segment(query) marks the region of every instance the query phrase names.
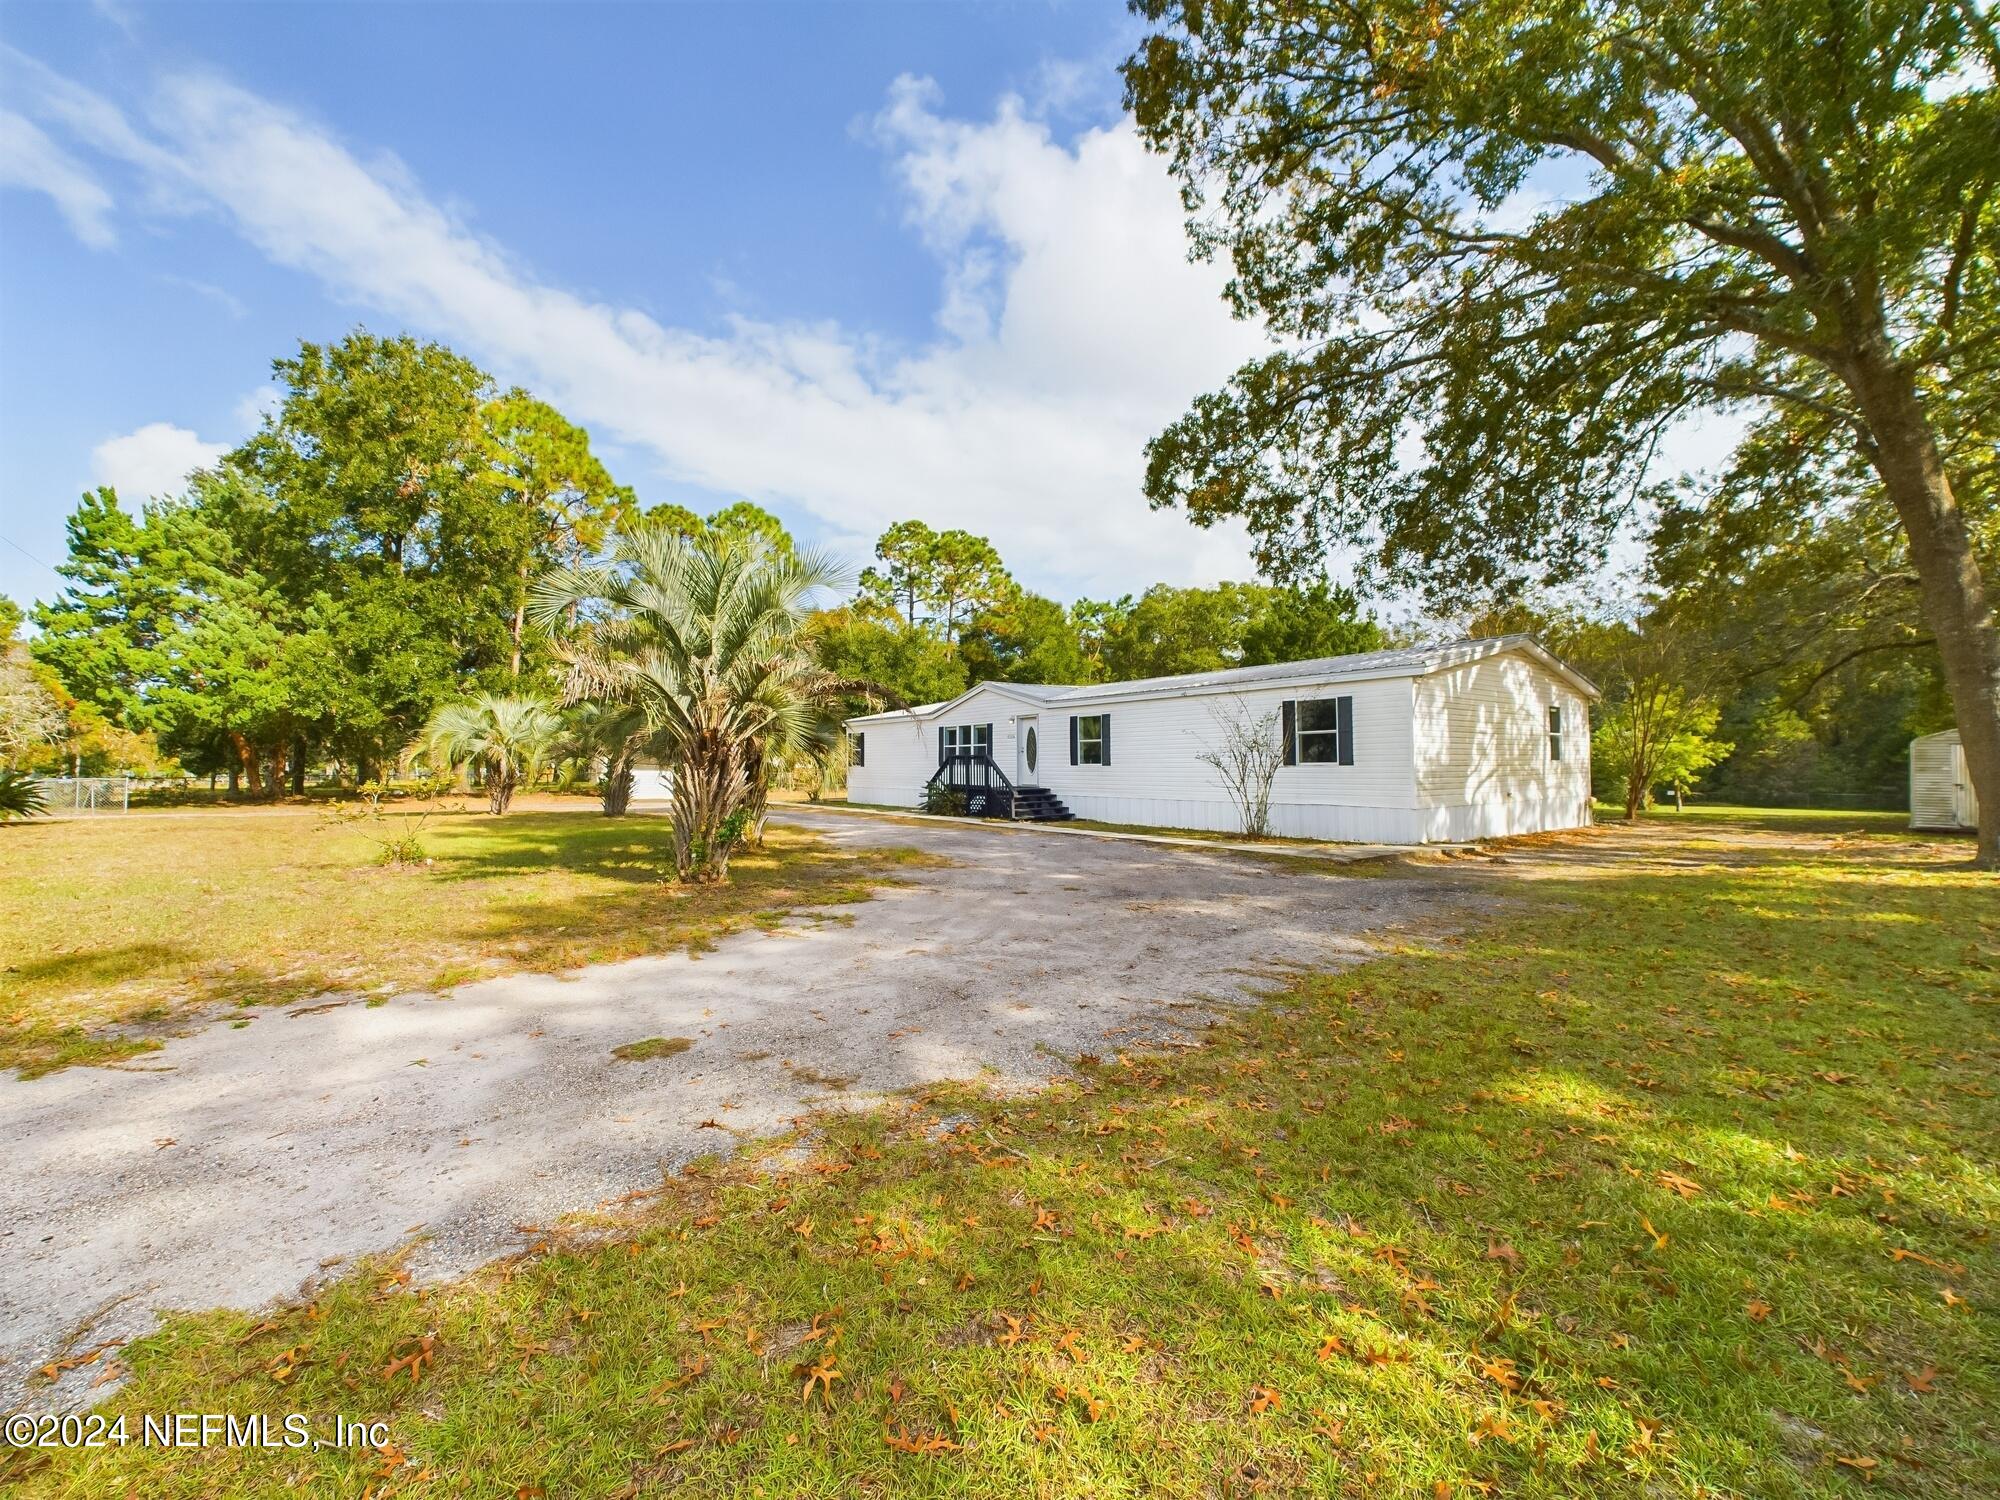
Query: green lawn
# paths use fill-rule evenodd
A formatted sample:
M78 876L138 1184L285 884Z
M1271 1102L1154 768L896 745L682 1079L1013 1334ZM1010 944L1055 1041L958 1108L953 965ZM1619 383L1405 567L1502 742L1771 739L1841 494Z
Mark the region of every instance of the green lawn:
M1727 804L1690 803L1684 811L1677 811L1670 805L1657 805L1641 815L1644 822L1683 826L1716 824L1739 830L1797 834L1824 833L1879 834L1909 836L1909 813L1902 811L1751 807ZM1600 803L1594 809L1600 823L1623 822L1623 808Z
M422 836L435 861L427 868L391 869L373 863L375 848L359 831L328 826L313 811L281 809L137 814L13 825L0 831L0 1062L29 1074L72 1063L111 1060L152 1044L147 1034L211 1005L282 1003L327 991L435 988L512 969L554 970L694 945L801 904L859 899L908 852L859 858L832 852L808 833L773 827L766 849L737 857L728 887L694 890L660 881L672 858L665 818L604 819L590 811L451 815L434 820Z
M287 1312L183 1317L114 1356L134 1372L106 1414L216 1410L386 1420L380 1452L100 1451L12 1460L21 1494L842 1495L1990 1495L2000 1491L2000 1273L1996 1008L2000 1001L2000 885L1959 866L1955 846L1901 841L1714 839L1648 836L1643 860L1595 859L1617 835L1572 840L1580 858L1471 875L1509 894L1506 907L1460 940L1420 943L1347 974L1306 978L1182 1053L1083 1058L1070 1081L1029 1100L943 1090L881 1114L827 1119L791 1142L677 1178L602 1239L583 1226L468 1281L426 1290L379 1267Z

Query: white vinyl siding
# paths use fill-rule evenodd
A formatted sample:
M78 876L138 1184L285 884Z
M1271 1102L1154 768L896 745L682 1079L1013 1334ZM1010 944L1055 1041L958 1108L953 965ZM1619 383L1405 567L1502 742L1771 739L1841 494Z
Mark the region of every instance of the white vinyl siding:
M1304 675L1232 686L1122 691L1119 683L1077 692L983 684L960 700L919 715L882 713L851 722L868 734L866 764L850 771L849 796L854 802L913 807L937 766L940 728L991 724L993 760L1011 779L1019 766L1015 739L1025 719L1038 724L1039 768L1034 778L1083 820L1239 832L1239 814L1215 770L1196 757L1224 739L1216 714L1263 717L1275 742L1282 736L1286 703L1309 734L1326 734L1324 714L1303 704L1350 702L1351 745L1332 744L1332 758L1283 765L1276 775L1271 802L1271 829L1276 834L1341 841L1403 843L1464 840L1589 823L1589 707L1580 687L1516 648L1432 672L1320 678ZM1077 764L1070 757L1071 720L1103 716L1110 755L1101 765L1082 761L1089 738L1079 731ZM1551 706L1561 709L1561 760L1551 760Z
M1098 704L1076 698L1043 710L1045 725L1058 712L1066 735L1069 714L1109 713L1114 743L1110 766L1070 765L1066 754L1043 754L1040 781L1081 819L1221 831L1240 831L1240 819L1215 770L1195 758L1203 748L1221 743L1222 734L1210 709L1228 714L1239 704L1254 716L1267 717L1274 740L1280 735L1281 707L1286 700L1350 695L1354 698L1355 763L1284 766L1277 773L1271 804L1271 831L1285 836L1368 842L1420 842L1422 836L1411 766L1411 679L1395 677L1372 681L1317 684L1307 681L1233 692L1151 697Z
M1509 652L1417 678L1415 704L1416 776L1430 841L1456 841L1582 826L1591 821L1587 703L1565 680L1522 652ZM1560 723L1560 759L1553 758Z
M868 722L866 763L849 767L847 795L850 802L913 808L920 804L922 787L937 768L935 724L912 716L887 716Z

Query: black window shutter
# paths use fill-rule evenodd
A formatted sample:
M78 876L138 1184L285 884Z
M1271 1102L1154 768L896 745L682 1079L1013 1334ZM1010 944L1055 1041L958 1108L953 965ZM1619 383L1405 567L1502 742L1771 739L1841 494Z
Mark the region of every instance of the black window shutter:
M1101 743L1101 764L1108 766L1111 762L1111 715L1105 714L1099 718Z
M989 755L993 752L994 747L993 738L993 725L989 723L984 726L986 748Z
M1075 766L1078 762L1079 717L1074 715L1069 717L1069 753L1070 765Z
M1283 744L1283 764L1288 766L1297 765L1296 713L1296 700L1284 700L1281 705L1281 729Z
M1353 726L1353 700L1351 696L1339 696L1337 700L1338 748L1339 763L1343 765L1354 765Z
M938 758L941 765L944 761L946 756L946 728L941 725L938 730Z

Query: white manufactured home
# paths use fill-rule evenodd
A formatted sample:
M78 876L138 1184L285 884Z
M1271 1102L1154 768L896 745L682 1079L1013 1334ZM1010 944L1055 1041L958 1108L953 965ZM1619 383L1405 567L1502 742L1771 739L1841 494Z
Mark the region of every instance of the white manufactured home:
M1911 824L1912 829L1943 830L1976 829L1978 821L1976 800L1959 731L1955 728L1914 739L1910 747L1910 794Z
M971 809L1015 817L1075 817L1118 823L1237 832L1241 816L1219 773L1199 757L1223 743L1230 720L1262 722L1283 747L1269 808L1271 833L1328 840L1412 844L1459 841L1584 826L1591 818L1588 708L1598 689L1524 634L1086 687L982 682L952 701L847 720L852 756L847 795L852 802L917 808L934 778L971 789Z

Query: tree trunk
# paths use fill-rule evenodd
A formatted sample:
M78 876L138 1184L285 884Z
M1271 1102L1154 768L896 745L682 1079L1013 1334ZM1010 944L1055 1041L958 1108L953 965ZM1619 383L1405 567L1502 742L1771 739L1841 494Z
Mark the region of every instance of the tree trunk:
M522 648L525 620L525 597L528 581L528 568L524 563L519 572L520 590L511 623L511 635L512 647L510 669L512 677L520 676L523 655Z
M515 788L515 780L510 776L495 773L488 778L488 796L490 813L495 816L504 816L508 810Z
M305 793L307 747L303 737L294 741L292 752L291 779L291 788L293 795L303 797Z
M628 810L634 786L633 751L627 746L608 757L601 792L603 814L608 817L624 816Z
M744 786L741 767L732 751L715 752L698 743L691 746L675 767L671 813L675 844L677 874L684 882L701 883L726 881L728 861L734 839L725 837L724 826L742 803Z
M1902 523L1918 579L1922 611L1936 639L1980 813L1975 862L1981 869L2000 869L2000 624L1982 578L1966 519L1954 496L1936 438L1910 376L1881 353L1872 353L1858 361L1847 379L1867 420L1874 443L1863 447Z
M760 741L751 751L746 769L747 789L744 805L749 813L750 842L759 848L763 847L769 795L768 778L768 766L765 760L762 743Z
M268 753L269 772L266 781L266 795L268 800L276 801L283 792L286 753L282 743L271 747Z
M230 730L228 737L241 765L243 780L250 795L256 797L263 795L258 757L243 734ZM232 770L232 790L236 789L236 776Z

